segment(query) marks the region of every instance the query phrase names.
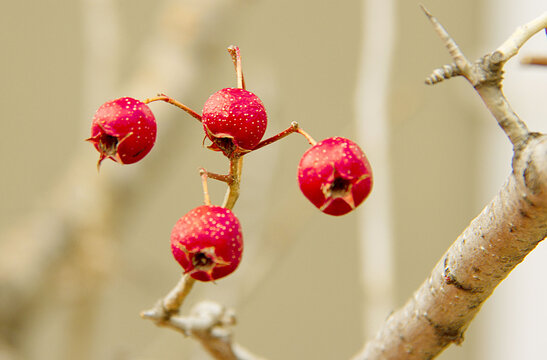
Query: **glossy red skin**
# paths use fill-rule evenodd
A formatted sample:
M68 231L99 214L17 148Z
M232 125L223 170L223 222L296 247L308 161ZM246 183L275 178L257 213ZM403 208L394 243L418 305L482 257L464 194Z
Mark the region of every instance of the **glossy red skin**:
M325 213L336 216L343 215L351 211L363 202L369 194L372 188L372 170L367 158L359 146L350 140L338 136L321 141L306 151L300 161L298 169L298 180L301 191L315 206ZM337 183L341 179L348 184L347 191L343 194L329 194L329 190L336 179Z
M123 97L105 103L98 109L93 119L91 131L91 137L87 140L92 142L101 155L99 163L106 158L113 160L122 164L131 164L140 160L149 153L155 143L157 132L157 126L154 115L148 106L142 102L136 99L128 97ZM117 138L117 145L112 152L105 151L100 142L108 141L108 136Z
M175 259L192 278L202 281L212 281L227 276L237 268L241 260L243 248L243 240L240 223L236 216L229 210L220 206L204 205L192 210L177 221L171 233L171 249ZM203 252L207 253L215 263L213 267L205 271L197 270L192 260L196 255Z
M209 139L215 143L216 138L231 138L234 144L241 149L249 151L253 149L261 140L265 132L267 125L267 115L262 101L254 94L246 90L238 88L224 88L211 95L204 105L202 115L202 122L206 133Z

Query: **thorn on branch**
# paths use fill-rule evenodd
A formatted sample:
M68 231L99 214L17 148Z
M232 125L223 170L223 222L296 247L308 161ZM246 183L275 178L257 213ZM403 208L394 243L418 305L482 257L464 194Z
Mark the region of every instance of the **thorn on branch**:
M440 68L434 70L431 75L429 75L425 80L426 85L433 85L455 76L461 76L462 72L460 68L454 63L449 65L445 65Z
M436 18L422 5L419 5L433 25L434 29L449 52L455 63L460 70L460 74L466 76L468 70L472 66L451 36L448 33Z

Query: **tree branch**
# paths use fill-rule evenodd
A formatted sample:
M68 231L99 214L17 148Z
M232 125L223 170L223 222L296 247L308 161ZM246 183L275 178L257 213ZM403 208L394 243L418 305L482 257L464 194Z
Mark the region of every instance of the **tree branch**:
M457 75L462 75L473 85L485 104L506 134L515 148L518 149L526 140L529 134L527 126L511 108L501 89L501 85L503 72L502 67L508 60L517 54L519 50L529 38L547 26L547 12L519 28L500 46L493 52L484 56L473 64L469 63L455 42L434 16L422 6L423 10L433 25L435 30L447 48L455 63L436 70L426 79L426 84L431 85Z
M232 309L227 309L215 302L203 301L197 304L191 311L189 316L183 317L177 315L184 301L192 288L195 280L186 274L184 274L174 288L162 299L157 302L152 309L141 312L141 318L152 320L159 326L168 327L198 340L202 345L216 360L262 360L232 341L232 327L235 323L235 314Z
M232 342L232 327L235 323L235 315L233 311L222 306L214 302L206 301L202 301L195 306L188 317L172 317L165 325L197 339L213 358L220 360L261 360L261 358L256 357L247 350L236 343Z
M473 85L514 146L513 171L498 194L491 202L470 224L441 258L428 278L402 308L391 315L377 334L354 359L432 359L452 343L463 342L463 334L486 299L491 295L495 288L547 235L547 136L529 132L525 124L513 111L501 91L501 76L503 64L536 32L547 26L547 16L543 15L517 30L498 50L484 57L470 67L461 65L462 58L455 43L431 14L426 11L435 28L449 49L457 65L452 67L459 70Z
M450 344L463 342L463 334L483 303L491 294L495 288L509 273L547 234L547 136L539 136L532 139L516 163L516 168L496 197L492 201L458 238L437 264L430 275L403 308L392 314L374 340L369 342L363 352L353 359L431 359Z
M544 13L528 23L516 29L512 35L493 53L496 54L496 58L500 63L504 63L517 54L521 47L535 34L547 27L547 12Z

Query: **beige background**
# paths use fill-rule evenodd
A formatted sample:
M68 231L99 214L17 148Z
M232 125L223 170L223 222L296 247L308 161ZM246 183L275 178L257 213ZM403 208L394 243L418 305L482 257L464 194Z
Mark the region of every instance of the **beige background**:
M169 254L169 234L176 219L203 201L197 167L224 173L227 165L221 155L201 147L203 135L199 124L182 112L158 102L151 105L158 118L159 133L156 148L139 164L123 167L109 162L96 174L96 152L85 141L94 111L104 101L121 96L150 97L163 91L198 111L212 92L235 84L234 70L225 48L232 43L241 46L247 88L261 96L269 114L268 136L280 131L296 120L317 139L338 135L355 139L354 97L361 44L361 1L238 1L50 0L34 2L9 2L0 15L2 93L0 207L1 242L7 243L19 237L13 229L29 228L34 214L47 214L46 220L60 210L70 215L45 230L62 237L67 235L57 227L68 228L69 238L58 252L38 276L41 287L15 309L14 323L1 325L4 337L12 340L22 359L206 359L194 341L140 319L137 314L173 287L181 270ZM336 218L321 214L300 194L295 179L298 159L308 146L302 138L294 136L246 157L241 196L235 210L243 225L246 248L242 265L234 275L217 283L197 285L182 312L206 297L235 308L238 316L235 339L251 350L270 359L347 359L363 345L363 292L359 278L357 214ZM479 128L499 132L469 86L461 78L435 87L426 87L422 81L432 69L450 60L415 2L397 1L395 53L391 70L389 122L393 220L396 307L403 303L429 272L440 255L484 205L477 201L481 174L476 158L480 147ZM457 3L433 2L430 7L472 58L493 47L479 49L482 28L488 28L484 10L474 0ZM462 347L448 349L440 359L478 359L479 325L473 324ZM103 211L107 219L103 228L81 235L69 221L73 219L96 219ZM214 203L222 202L223 184L210 184ZM23 248L7 255L16 263L27 251ZM47 233L34 233L32 241L40 243Z

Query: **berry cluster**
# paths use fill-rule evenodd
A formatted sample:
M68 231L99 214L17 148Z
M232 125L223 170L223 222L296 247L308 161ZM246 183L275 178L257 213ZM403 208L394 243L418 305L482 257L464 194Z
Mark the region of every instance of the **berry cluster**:
M179 102L163 94L141 101L126 97L107 102L98 109L93 119L90 141L100 154L98 166L107 158L122 164L136 163L151 151L156 139L157 125L153 114L147 104L156 101L164 101L179 107L201 122L206 136L211 142L210 149L222 152L230 161L230 171L226 176L200 169L205 204L192 210L178 220L171 233L171 244L172 254L188 276L201 281L212 281L228 275L238 267L242 256L243 240L240 222L231 210L238 199L243 156L279 140L295 132L304 136L312 146L303 155L298 166L297 177L301 191L318 209L327 214L337 216L350 212L366 199L372 189L372 174L370 165L362 149L349 139L333 137L317 142L294 122L285 130L267 139L261 140L267 128L267 115L262 101L254 94L246 89L242 71L239 48L233 46L228 48L236 69L238 87L224 88L211 95L204 105L201 115ZM211 205L207 189L207 178L225 182L229 187L222 206Z

